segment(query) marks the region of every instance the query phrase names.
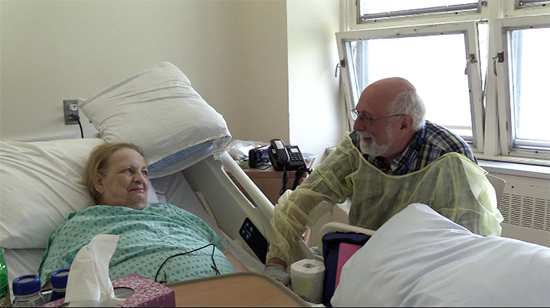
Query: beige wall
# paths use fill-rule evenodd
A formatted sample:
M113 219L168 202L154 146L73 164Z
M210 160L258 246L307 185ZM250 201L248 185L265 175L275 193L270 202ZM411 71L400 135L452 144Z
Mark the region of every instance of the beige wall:
M303 151L322 155L327 144L335 144L343 131L338 131L337 86L333 70L337 60L334 33L338 31L338 0L223 0L201 1L188 0L172 1L155 0L135 1L55 1L0 0L0 140L15 140L62 136L78 137L80 133L77 125L64 126L62 100L67 99L86 98L108 86L162 61L172 62L188 76L196 90L219 112L224 115L234 139L268 141L273 138L282 138L285 142L300 145ZM97 132L85 117L83 123L86 138ZM319 130L319 138L311 138L312 131ZM314 123L324 123L319 127Z
M231 60L237 62L234 72L227 74L226 79L239 79L239 97L230 108L239 106L238 114L232 111L238 131L230 128L235 139L269 142L273 138L281 138L288 140L289 133L288 100L288 59L286 1L278 0L267 1L263 0L233 1L228 2L238 2L238 31L229 35L233 37L238 36L238 41L233 42L238 52Z
M339 104L339 79L335 77L335 69L339 59L336 44L335 33L339 31L339 12L340 0L287 0L289 72L290 143L299 145L301 150L317 154L319 162L324 156L325 147L336 145L342 137L345 130L344 123L343 105Z

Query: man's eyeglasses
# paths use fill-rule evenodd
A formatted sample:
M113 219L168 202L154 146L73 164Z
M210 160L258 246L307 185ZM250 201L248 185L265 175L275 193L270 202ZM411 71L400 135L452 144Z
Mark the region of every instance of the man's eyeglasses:
M359 113L356 108L352 110L352 114L356 120L358 117L362 122L371 125L376 121L387 118L399 116L403 116L406 114L396 114L378 118L374 119L367 116L363 114L359 114Z

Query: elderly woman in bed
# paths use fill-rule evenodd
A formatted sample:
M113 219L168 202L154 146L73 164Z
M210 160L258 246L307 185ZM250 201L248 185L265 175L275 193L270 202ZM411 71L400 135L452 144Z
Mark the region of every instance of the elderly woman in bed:
M234 272L235 268L230 261L237 259L225 254L219 238L206 223L194 215L178 207L164 203L160 203L147 206L147 191L148 187L147 166L141 148L133 144L127 143L107 144L96 147L91 154L85 170L84 179L97 205L69 215L63 223L49 236L47 248L42 258L39 271L42 282L48 281L52 272L58 269L68 268L79 250L98 234L115 234L120 236L116 250L111 259L109 271L111 280L135 273L159 282L173 282Z

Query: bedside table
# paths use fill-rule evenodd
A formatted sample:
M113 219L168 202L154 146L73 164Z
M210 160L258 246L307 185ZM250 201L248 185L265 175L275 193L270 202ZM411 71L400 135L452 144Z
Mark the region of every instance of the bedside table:
M176 303L176 307L204 307L208 306L227 307L309 307L311 306L289 289L265 274L252 272L240 272L235 273L209 277L168 284L166 285L175 291Z
M264 169L248 168L241 167L242 169L254 183L262 191L269 201L275 205L279 199L279 192L281 189L281 183L283 175L283 171L277 171L271 166ZM288 179L286 183L286 189L291 189L296 179L296 170L288 171ZM306 153L303 153L307 168L311 169L315 160L315 155ZM256 205L250 196L245 192L240 184L236 182L231 173L225 170L231 179L237 186L242 193L249 199L252 204ZM301 184L309 174L305 171L300 181ZM246 166L248 166L247 162Z

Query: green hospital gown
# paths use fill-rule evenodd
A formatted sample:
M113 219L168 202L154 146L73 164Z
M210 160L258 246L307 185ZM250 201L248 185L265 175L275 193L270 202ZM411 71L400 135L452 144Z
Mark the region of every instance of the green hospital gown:
M48 281L53 271L64 268L69 268L78 251L90 242L96 234L114 234L120 236L114 253L110 261L109 272L111 281L135 273L137 273L152 280L162 281L173 282L216 275L215 267L222 274L236 272L225 255L219 238L205 222L191 213L170 204L158 203L149 206L142 210L137 210L126 207L97 205L69 215L65 221L51 234L39 268L39 274L43 284ZM188 253L184 255L174 256L182 253ZM195 249L199 250L187 254ZM169 257L170 259L162 265Z

